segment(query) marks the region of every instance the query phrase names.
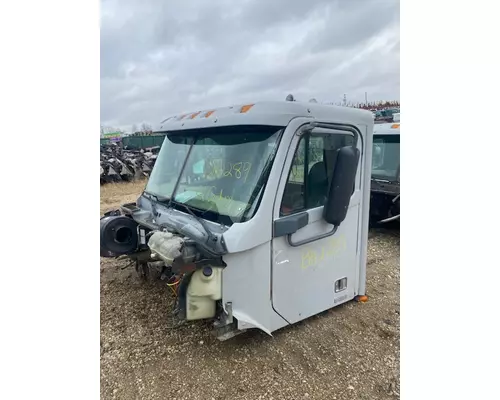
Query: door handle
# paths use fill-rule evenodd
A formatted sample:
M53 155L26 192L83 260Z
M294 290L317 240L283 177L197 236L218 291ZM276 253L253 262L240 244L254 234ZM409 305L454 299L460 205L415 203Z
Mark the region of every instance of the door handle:
M338 228L338 226L334 226L331 231L325 233L320 235L305 239L295 242L292 239L292 234L288 234L287 237L287 241L290 246L295 247L310 243L314 241L322 239L334 235Z

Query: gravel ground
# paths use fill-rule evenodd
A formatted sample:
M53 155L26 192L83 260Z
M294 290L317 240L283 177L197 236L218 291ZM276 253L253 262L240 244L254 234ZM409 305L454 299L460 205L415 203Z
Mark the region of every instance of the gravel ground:
M203 322L189 323L177 329L170 329L169 312L172 308L173 298L167 287L158 282L142 282L137 278L132 268L123 269L127 262L101 258L101 399L108 399L299 399L399 399L399 235L394 231L370 231L367 280L368 303L351 302L274 333L272 338L258 331L250 331L225 342L220 342L210 335L210 326ZM134 201L145 183L107 185L101 188L101 213L126 201Z

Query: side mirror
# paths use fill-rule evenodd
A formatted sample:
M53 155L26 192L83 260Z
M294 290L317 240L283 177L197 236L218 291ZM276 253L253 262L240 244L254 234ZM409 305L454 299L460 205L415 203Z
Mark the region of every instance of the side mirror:
M356 174L360 156L359 150L355 147L347 146L339 149L336 164L324 210L323 216L326 222L335 226L339 226L346 217L349 204L355 182Z

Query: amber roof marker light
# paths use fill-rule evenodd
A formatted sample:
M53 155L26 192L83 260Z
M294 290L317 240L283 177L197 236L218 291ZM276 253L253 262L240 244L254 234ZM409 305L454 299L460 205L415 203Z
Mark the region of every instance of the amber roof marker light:
M250 104L246 105L243 105L240 110L240 113L245 113L249 111L254 105L255 104Z

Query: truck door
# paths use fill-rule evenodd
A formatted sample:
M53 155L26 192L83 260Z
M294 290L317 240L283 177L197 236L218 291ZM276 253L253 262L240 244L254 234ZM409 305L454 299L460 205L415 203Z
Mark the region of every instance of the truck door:
M339 130L315 130L300 136L295 135L286 159L274 206L274 230L272 244L272 301L274 310L290 323L296 322L354 298L357 289L358 231L360 224L362 156L359 162L355 185L346 218L334 234L328 235L334 227L324 221L322 216L328 188L335 166L337 151L340 147L352 145L355 139L350 132ZM283 234L279 232L277 221L304 220L307 214L307 224L291 234ZM361 138L355 143L362 153L362 142Z

